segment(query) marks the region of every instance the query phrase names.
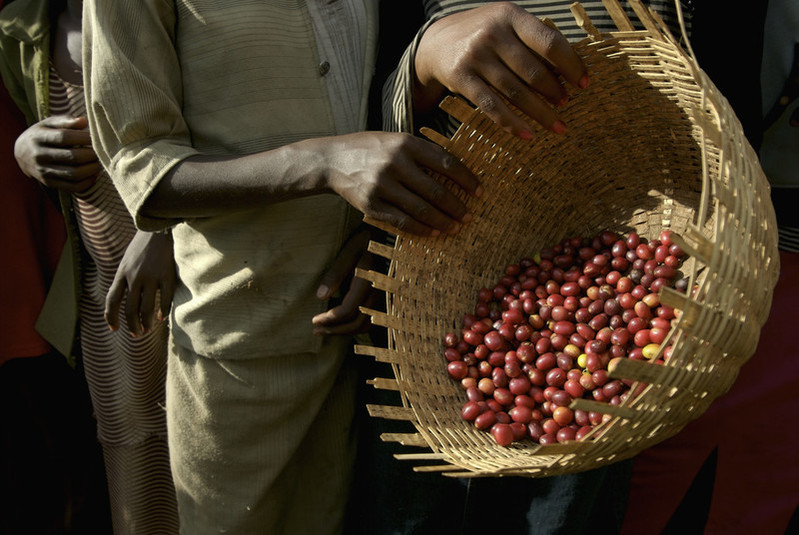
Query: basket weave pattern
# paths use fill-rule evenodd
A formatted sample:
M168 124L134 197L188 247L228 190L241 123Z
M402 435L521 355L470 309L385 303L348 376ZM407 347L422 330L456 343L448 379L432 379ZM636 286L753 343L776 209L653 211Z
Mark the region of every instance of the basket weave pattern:
M539 477L586 470L627 458L670 436L705 411L711 402L730 388L742 364L752 355L771 303L771 293L777 278L776 222L765 177L730 105L656 17L632 1L646 30L635 31L614 0L605 3L620 31L599 35L577 4L572 11L589 36L574 46L590 72L591 86L573 94L561 113L570 130L560 136L538 129L532 142L512 137L464 101L450 96L441 107L462 123L451 139L427 130L426 135L460 159L479 176L486 193L478 200L461 195L475 218L457 235L425 238L398 233L393 249L373 242L371 250L391 260L388 274L358 272L387 294L387 313L367 309L374 323L388 328L388 347L357 346L358 352L392 364L394 378L375 378L374 386L400 391L403 406L369 406L372 416L409 421L414 431L382 437L413 448L397 457L416 462L416 469L466 477L512 475ZM611 375L647 383L643 393L616 406L579 399L571 407L613 414L585 440L542 446L528 440L503 447L459 416L465 397L459 385L447 376L442 341L446 331L459 332L463 315L473 310L477 289L492 286L507 266L571 236L592 236L604 229L654 238L669 228L691 258L682 268L697 289L692 298L669 289L661 290L661 301L682 312L664 343L673 345L672 357L664 367L630 359L617 367Z

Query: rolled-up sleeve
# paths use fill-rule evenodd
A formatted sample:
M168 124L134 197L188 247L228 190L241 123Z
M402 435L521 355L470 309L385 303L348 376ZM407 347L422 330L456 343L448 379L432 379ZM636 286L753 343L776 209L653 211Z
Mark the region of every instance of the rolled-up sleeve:
M175 14L173 3L162 0L86 0L84 7L83 31L84 37L84 82L88 116L93 145L100 161L108 172L138 227L145 230L158 230L174 225L178 221L149 218L142 214L142 207L165 174L181 161L198 153L192 146L190 133L182 114L182 83L180 66L174 44Z

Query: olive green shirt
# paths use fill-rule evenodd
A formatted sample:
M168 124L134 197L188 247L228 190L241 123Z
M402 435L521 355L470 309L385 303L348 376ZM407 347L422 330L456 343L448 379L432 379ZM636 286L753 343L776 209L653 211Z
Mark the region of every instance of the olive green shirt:
M49 97L49 66L51 39L50 0L28 0L7 4L0 13L0 74L8 92L24 115L28 126L50 116ZM75 343L77 327L81 271L86 261L80 242L80 235L72 206L71 193L59 192L60 206L67 225L68 239L65 244L45 302L36 323L36 330L75 367L77 359Z
M87 2L84 15L84 73L88 114L95 149L140 229L157 230L172 226L180 284L173 303L172 332L177 343L203 356L240 359L318 350L321 340L312 334L311 318L328 307L314 296L319 278L361 216L337 195L325 194L272 204L258 210L231 212L222 216L182 221L145 218L140 209L161 179L178 163L190 156L250 154L309 138L342 133L335 120L327 78L338 63L324 70L314 26L335 36L359 32L361 49L347 52L362 57L357 63L357 128L366 126L366 98L374 66L377 8L373 0L350 0L342 4L358 5L364 14L357 28L334 27L333 19L313 20L303 0L245 2L228 0L118 0Z

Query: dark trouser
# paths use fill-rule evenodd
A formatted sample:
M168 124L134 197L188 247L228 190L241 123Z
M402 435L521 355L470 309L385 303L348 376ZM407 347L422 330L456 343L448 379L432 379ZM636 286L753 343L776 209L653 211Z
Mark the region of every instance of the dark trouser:
M397 460L392 455L396 453L410 453L413 449L380 441L379 434L387 432L410 432L409 424L368 417L363 403L398 405L398 400L389 392L377 391L366 385L358 406L361 430L353 496L349 513L348 535L459 535L501 532L510 535L579 535L583 533L615 533L619 531L625 510L631 462L627 461L583 473L543 478L516 477L455 479L436 473L413 472L413 462ZM390 371L361 356L362 386L366 379L390 375Z
M80 373L69 367L62 355L51 354L42 356L16 359L6 362L0 369L0 485L4 496L0 503L0 534L30 533L55 534L78 533L110 534L110 517L102 457L87 391Z

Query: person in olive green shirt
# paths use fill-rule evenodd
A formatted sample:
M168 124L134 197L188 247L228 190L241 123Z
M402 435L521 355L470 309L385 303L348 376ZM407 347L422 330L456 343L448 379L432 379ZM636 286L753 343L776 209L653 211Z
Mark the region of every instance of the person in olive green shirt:
M362 254L361 222L364 215L401 231L423 235L457 232L470 219L462 201L423 169L446 176L469 195L481 194L477 178L438 146L407 134L364 132L377 36L377 2L360 0L259 2L86 1L85 75L89 118L94 146L140 228L154 231L172 227L179 278L172 314L172 346L166 385L170 451L184 533L340 533L353 459L352 415L354 386L348 360L352 333L364 323L357 306L368 293L366 283L357 279L346 288L330 273L350 273ZM509 45L521 68L541 71L537 83L550 100L560 101L563 90L546 65L556 65L572 84L585 83L585 70L564 39L535 20L507 10L494 14L498 39L486 39L502 50L479 59L498 81L515 76L512 71L496 72ZM445 69L450 58L437 55L419 69L419 98L432 101L442 94L443 83L458 88L471 74ZM523 137L526 128L507 111L497 110L497 117ZM541 108L537 91L521 87L522 105ZM484 103L500 101L493 88L471 88ZM334 307L329 299L338 291L342 303Z

